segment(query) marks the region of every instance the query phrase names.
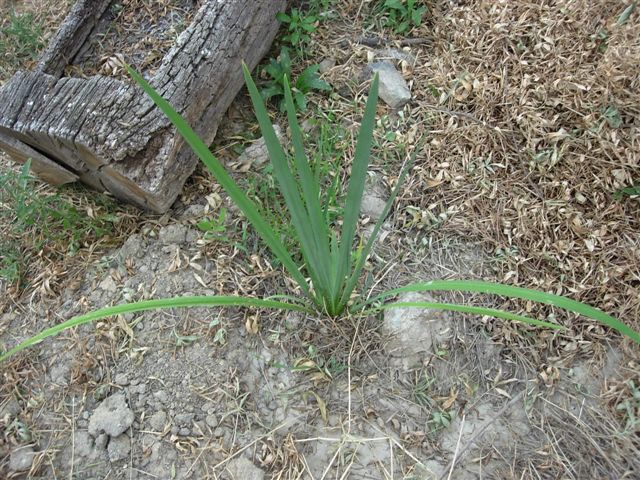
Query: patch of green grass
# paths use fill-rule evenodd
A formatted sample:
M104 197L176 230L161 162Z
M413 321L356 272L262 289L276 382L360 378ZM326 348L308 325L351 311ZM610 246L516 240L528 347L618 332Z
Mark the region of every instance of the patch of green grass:
M285 27L286 31L285 35L281 37L281 41L292 46L298 53L302 54L304 48L311 40L309 33L315 32L317 27L318 18L313 12L304 12L298 9L294 8L289 13L279 12L276 17Z
M271 100L275 99L281 111L285 111L285 104L284 100L285 92L285 78L289 79L293 78L292 67L292 61L288 49L284 46L276 59L271 58L269 64L262 69L269 77L265 83L261 91L262 98L265 100ZM295 80L292 85L292 92L295 108L300 111L305 111L307 107L307 95L314 90L321 91L327 91L331 90L331 86L319 77L319 65L311 65L304 70Z
M419 0L385 0L377 3L373 10L372 17L379 19L383 27L392 29L397 34L409 33L412 29L421 25L424 16L428 10L423 1Z
M0 168L0 228L2 234L0 238L0 277L12 284L23 282L25 273L30 260L37 255L56 257L75 254L81 246L110 232L116 217L105 213L92 213L93 217L81 210L57 193L38 193L39 182L29 174L30 162L26 162L19 171L4 167Z
M32 13L18 13L11 11L8 17L0 28L0 63L12 66L19 65L28 60L35 60L44 46L43 31L42 25L36 19Z

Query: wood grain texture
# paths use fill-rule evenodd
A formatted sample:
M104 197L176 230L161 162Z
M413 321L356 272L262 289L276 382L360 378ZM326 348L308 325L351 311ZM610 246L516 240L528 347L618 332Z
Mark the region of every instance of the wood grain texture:
M96 76L85 79L61 76L73 56L91 36L91 28L99 19L95 9L87 9L88 3L107 9L109 1L79 1L32 72L18 72L0 91L0 147L20 163L31 157L34 171L51 183L58 184L79 180L99 190L107 190L117 197L146 209L165 213L179 194L185 181L197 165L197 159L170 123L137 86L112 77ZM274 15L285 7L286 0L253 0L249 2L230 0L209 0L202 3L190 26L180 35L149 82L183 115L205 142L212 143L220 120L243 85L241 66L243 59L252 69L267 52L279 26Z

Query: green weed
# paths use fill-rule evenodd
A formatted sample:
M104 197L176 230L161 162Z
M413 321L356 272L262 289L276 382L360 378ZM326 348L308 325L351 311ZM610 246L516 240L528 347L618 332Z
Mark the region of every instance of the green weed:
M284 24L287 32L281 39L284 42L289 44L293 47L300 53L302 53L304 46L310 42L311 38L309 34L315 32L317 27L318 17L312 13L305 13L298 9L293 8L289 14L282 12L278 13L276 17L280 22Z
M10 11L7 23L0 28L0 57L3 63L14 66L18 65L27 60L34 60L38 55L44 46L42 26L31 13L26 13L18 14L14 11Z
M360 209L370 158L378 97L378 76L374 77L366 104L348 180L341 222L329 222L321 202L320 187L309 164L304 148L302 132L297 122L293 97L286 78L284 82L284 95L293 151L291 156L282 148L260 94L247 68L243 66L245 79L255 111L270 157L274 174L294 227L303 262L296 262L276 231L263 217L257 207L238 186L219 161L180 115L136 72L129 68L129 73L167 116L252 225L298 287L293 295L280 295L267 299L233 296L180 297L136 302L109 307L78 316L45 330L1 354L0 361L46 338L69 328L113 315L165 308L220 306L271 308L332 316L373 314L385 309L414 307L446 310L499 318L560 330L562 326L497 309L438 302L385 302L390 298L406 292L448 291L493 294L550 305L591 318L623 334L640 344L640 334L603 311L565 297L508 285L472 280L446 280L416 283L387 291L371 298L357 295L356 291L365 263L382 224L413 162L403 168L382 214L366 243L356 237ZM445 415L433 420L440 425L449 422Z
M281 111L285 111L285 79L292 79L292 61L288 49L283 47L277 59L271 59L269 64L262 69L269 77L261 91L262 98L265 100L276 99L280 107ZM319 65L311 65L304 70L296 79L291 90L296 110L305 111L307 107L307 96L312 90L327 91L331 90L330 85L321 79L318 74L319 69Z
M55 256L74 255L81 246L89 240L101 237L110 232L116 217L106 214L97 214L92 218L79 210L71 203L58 194L37 194L38 181L29 175L30 161L27 161L18 172L8 168L1 168L0 173L0 226L2 230L0 241L0 277L11 283L21 282L30 259L42 252L47 256Z
M376 13L384 17L383 26L390 28L396 33L400 34L408 32L413 28L421 25L423 17L427 11L427 7L423 5L419 6L422 2L419 0L385 0L381 7Z

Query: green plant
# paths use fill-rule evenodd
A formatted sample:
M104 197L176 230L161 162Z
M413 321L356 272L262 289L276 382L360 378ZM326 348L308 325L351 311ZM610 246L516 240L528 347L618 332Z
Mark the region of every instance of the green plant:
M623 188L618 190L614 193L614 199L619 200L623 199L626 196L635 196L640 195L640 184L637 184L630 187Z
M204 240L207 241L218 240L228 242L228 236L224 235L225 229L225 220L227 212L227 208L221 208L217 218L205 219L202 220L197 223L197 227L204 233Z
M427 6L418 6L421 0L386 0L383 5L382 13L386 18L384 25L392 29L399 34L407 32L413 28L420 26L423 17L427 10Z
M56 251L63 255L73 255L88 238L99 238L111 231L112 224L117 218L108 214L101 214L90 216L80 211L71 203L58 194L37 194L37 181L29 174L31 162L28 160L18 172L9 168L0 170L0 224L3 230L0 240L0 277L12 284L22 279L24 269L31 257L41 251L48 253Z
M25 60L32 60L36 58L39 52L44 46L42 35L42 27L31 13L26 13L18 14L12 10L9 15L7 25L0 27L0 57L3 57L3 61L7 62L11 64L19 63Z
M267 80L266 85L261 91L262 99L267 100L277 97L281 111L285 111L285 79L292 78L292 62L287 48L283 47L277 59L271 59L269 64L263 70L271 77ZM331 89L330 85L321 79L318 74L319 69L319 65L311 65L304 70L296 79L291 90L294 104L297 109L305 112L307 104L306 95L313 90L327 91Z
M315 14L311 13L306 14L299 10L294 8L289 13L279 12L276 16L277 20L286 25L287 33L282 37L282 41L288 43L300 53L302 53L303 48L311 39L309 33L315 32L317 27L318 18Z
M0 361L36 343L65 329L114 315L163 308L218 306L273 308L334 316L345 314L363 315L394 307L417 307L448 310L507 319L555 329L564 329L561 325L542 321L497 309L438 302L421 302L383 303L389 298L405 292L450 291L488 293L553 305L592 318L640 343L640 334L613 317L597 309L565 297L523 288L480 281L447 280L416 283L390 290L368 299L353 295L366 260L383 221L400 189L409 167L403 168L382 215L366 243L360 241L354 252L357 226L373 138L378 92L378 76L373 79L357 141L348 184L341 225L329 222L327 214L320 202L319 186L307 161L303 144L303 135L296 119L292 93L285 78L285 102L293 146L292 159L288 156L278 140L259 92L247 68L243 66L245 79L255 110L256 116L268 149L275 175L291 217L304 263L298 266L273 228L262 217L254 204L237 185L218 160L182 117L136 72L129 68L130 74L168 117L252 225L298 286L303 298L283 294L267 299L232 296L181 297L137 302L109 307L76 317L41 332L0 355Z

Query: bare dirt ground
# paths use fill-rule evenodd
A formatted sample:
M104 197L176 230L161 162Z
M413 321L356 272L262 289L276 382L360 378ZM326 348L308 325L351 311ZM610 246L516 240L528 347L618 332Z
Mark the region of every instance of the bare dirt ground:
M262 311L203 309L165 311L115 317L66 332L8 360L0 366L0 478L150 479L640 479L640 353L637 346L595 323L554 310L478 297L464 299L523 311L567 326L561 333L489 319L411 310L376 317L328 319ZM379 25L372 2L357 0L333 5L296 69L331 58L323 77L334 89L329 95L310 96L309 119L328 111L349 133L358 126L367 85L360 74L370 60L390 56L411 87L412 100L397 112L380 102L374 170L384 192L394 183L404 152L425 135L427 140L385 226L384 238L371 257L367 271L373 291L433 278L481 278L563 294L601 308L636 329L640 328L640 199L613 195L640 179L640 76L640 18L637 10L621 23L626 3L612 0L541 2L429 1L424 24L402 37ZM291 291L291 286L240 214L203 170L198 170L171 212L162 216L142 215L125 206L117 207L118 225L107 239L84 246L75 257L48 262L46 253L36 256L25 288L0 282L0 349L5 349L47 327L78 314L126 301L196 294L241 294L261 297ZM214 150L231 167L256 130L246 98L240 94L218 136ZM228 209L222 236L206 240L195 224L204 218L216 218L222 206ZM264 167L252 165L235 176L253 189ZM408 329L392 337L387 326L395 315ZM92 208L90 193L74 199L82 209ZM352 142L349 136L341 142L347 167Z

